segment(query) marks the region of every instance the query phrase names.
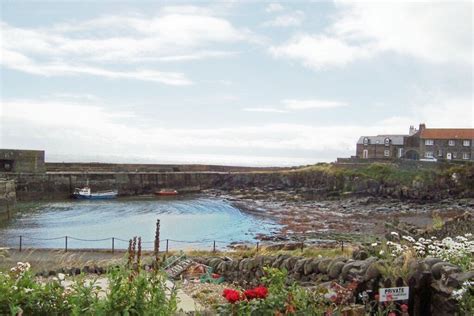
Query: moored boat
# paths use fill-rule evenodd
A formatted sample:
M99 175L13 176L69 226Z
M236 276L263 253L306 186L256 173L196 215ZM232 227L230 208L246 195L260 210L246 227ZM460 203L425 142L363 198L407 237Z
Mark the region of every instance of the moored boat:
M86 187L82 188L76 188L73 194L73 197L77 199L113 199L117 197L118 193L118 192L113 190L103 191L92 193L90 188L89 187Z
M156 195L165 196L171 196L178 195L178 191L174 189L162 189L160 190L155 192Z

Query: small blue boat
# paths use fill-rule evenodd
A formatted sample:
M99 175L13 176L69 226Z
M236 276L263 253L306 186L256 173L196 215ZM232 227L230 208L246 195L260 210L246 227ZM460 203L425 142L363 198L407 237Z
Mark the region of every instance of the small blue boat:
M107 191L103 191L94 193L91 193L91 189L89 187L86 187L82 188L76 188L73 194L73 197L77 199L113 199L117 197L118 193L119 192L111 190Z

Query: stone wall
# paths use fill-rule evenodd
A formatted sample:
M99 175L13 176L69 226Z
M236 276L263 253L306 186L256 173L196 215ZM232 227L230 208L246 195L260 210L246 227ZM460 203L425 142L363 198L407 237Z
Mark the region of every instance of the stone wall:
M24 172L29 173L45 173L45 152L37 150L24 150L4 149L0 149L0 172L7 172L20 173Z
M417 180L408 185L363 177L344 175L344 173L331 173L323 171L286 171L276 172L272 171L252 172L107 172L59 172L37 173L4 173L3 176L16 181L16 189L18 200L25 200L64 198L69 197L76 187L90 186L93 191L117 189L120 195L129 195L150 194L162 188L168 188L183 189L189 187L199 187L203 189L217 189L224 190L258 188L264 191L283 190L294 190L309 198L314 199L347 195L368 195L406 199L437 200L452 196L460 197L473 196L472 183L474 167L459 174L455 179L448 175L440 175L428 181Z
M253 167L231 166L210 165L196 164L126 164L104 163L72 163L46 162L46 170L49 172L86 172L90 173L111 172L149 172L153 173L162 172L239 172L262 171L271 171L284 170L289 168L267 167Z
M0 180L0 220L4 218L9 218L15 207L16 203L16 197L15 182L12 180Z
M365 252L354 252L353 258L313 258L293 257L289 255L267 256L261 256L239 259L220 258L216 257L206 258L193 258L196 261L212 267L214 272L223 275L227 282L236 282L245 287L258 285L264 273L263 267L270 267L288 270L288 283L295 282L309 286L320 284L324 286L326 282L334 281L340 284L346 284L357 281L356 295L365 291L372 291L372 300L374 294L378 293L378 289L382 287L410 286L410 315L454 315L458 308L457 301L451 298L451 294L454 289L459 288L464 281L474 279L474 271L462 272L459 267L436 258L430 258L419 260L413 259L409 264L409 272L405 279L400 277L396 278L384 276L384 267L390 264L383 260L373 257L367 258ZM403 265L403 259L400 258L390 265Z

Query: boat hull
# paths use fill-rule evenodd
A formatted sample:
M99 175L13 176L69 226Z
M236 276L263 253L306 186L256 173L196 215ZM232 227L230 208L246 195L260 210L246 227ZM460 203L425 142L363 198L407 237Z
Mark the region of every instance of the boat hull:
M78 199L83 200L81 199L90 200L103 200L114 199L117 197L117 193L105 193L101 194L92 194L88 195L78 194L73 194L74 199Z
M177 193L173 192L157 192L154 194L161 196L175 196L179 194L176 192Z

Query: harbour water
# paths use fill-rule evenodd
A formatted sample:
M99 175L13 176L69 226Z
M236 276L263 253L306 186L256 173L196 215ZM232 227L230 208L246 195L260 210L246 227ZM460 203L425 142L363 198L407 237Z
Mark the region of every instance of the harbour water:
M244 213L225 200L200 196L174 198L121 199L104 201L63 201L46 203L16 213L12 219L0 223L0 246L18 247L20 236L22 236L22 247L65 248L65 235L67 239L68 248L111 248L112 238L116 249L127 247L129 239L135 236L142 236L144 249L152 249L155 232L156 220L161 219L161 249L164 249L167 238L170 249L211 249L215 240L217 248L222 249L232 242L254 242L257 233L268 233L278 228L276 224Z

